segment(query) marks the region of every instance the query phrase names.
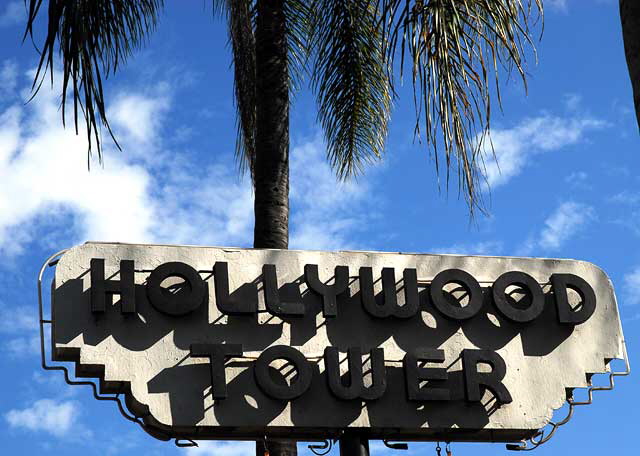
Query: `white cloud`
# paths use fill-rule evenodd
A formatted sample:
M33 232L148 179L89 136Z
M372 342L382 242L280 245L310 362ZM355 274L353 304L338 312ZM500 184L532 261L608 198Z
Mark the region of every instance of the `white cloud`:
M189 447L186 452L188 456L243 456L255 454L255 442L239 441L231 441L227 442L223 441L198 441L198 447Z
M538 234L530 236L516 253L524 256L541 251L549 252L558 250L568 241L580 232L589 222L593 221L596 217L593 207L585 204L572 201L567 201L562 203L548 216L544 222L544 226Z
M113 106L109 111L108 117L113 126L118 129L119 133L127 136L127 139L142 143L149 143L155 140L164 116L170 105L168 93L169 88L162 83L155 91L156 92L153 97L136 93L120 93L113 101Z
M7 162L11 159L13 154L18 146L18 142L20 137L20 133L22 110L17 106L13 106L0 113L0 172L3 170Z
M20 336L11 338L5 342L3 347L8 355L12 358L20 358L31 357L40 354L40 339L38 334L30 333L24 336Z
M638 313L628 318L624 318L623 321L626 322L632 322L640 320L640 313Z
M39 95L26 107L17 104L0 111L0 180L4 183L0 189L0 253L18 253L43 223L51 224L53 232L62 230L67 244L88 240L131 242L159 242L233 244L250 235L252 207L250 185L238 183L233 169L215 165L190 169L177 151L171 154L158 148L159 131L171 101L164 88L147 96L123 93L115 97L113 125L123 145L123 152L118 152L105 137L105 164L101 166L94 162L88 172L84 159L86 155L86 139L82 132L77 137L72 128L62 128L56 94L43 87ZM139 150L146 150L154 160L147 160L140 156Z
M150 175L139 166L127 163L118 154L108 151L109 163L103 168L94 165L89 173L80 158L87 153L83 136L76 136L71 129L64 130L61 126L56 102L52 94L43 90L35 102L29 106L32 111L25 113L22 107L11 107L0 115L0 178L3 183L0 193L0 250L16 250L15 227L20 226L23 231L23 241L27 241L31 221L38 215L59 213L62 208L78 214L84 229L84 237L127 241L142 240L146 238L152 219L147 191Z
M5 60L0 67L0 100L1 100L14 94L18 83L18 66L16 62L12 60Z
M459 244L455 244L448 247L438 247L430 249L431 253L469 255L499 255L503 250L503 243L500 241L480 241L482 242Z
M587 117L564 118L555 116L544 115L538 117L526 119L514 128L508 129L495 129L491 131L491 139L493 146L493 152L488 140L485 144L485 173L489 187L494 188L505 184L510 180L521 173L532 155L547 152L556 151L565 147L582 141L586 132L591 130L603 128L607 124L600 120Z
M25 429L32 431L43 431L51 434L57 437L63 437L69 434L75 427L79 413L79 408L76 402L70 401L63 401L59 402L49 399L41 399L36 401L29 407L22 409L14 409L4 414L5 419L11 428Z
M606 202L612 205L617 205L613 208L611 223L627 228L636 235L640 235L640 192L635 190L622 190L605 198ZM624 173L618 172L619 177L625 178L629 177L629 169ZM621 169L615 171L623 171Z
M624 190L612 196L607 199L608 202L622 204L631 205L635 205L640 203L640 193L636 192L632 192L627 190Z
M568 10L568 0L545 0L544 6L548 6L554 9L565 12Z
M629 230L636 235L640 235L640 209L638 206L640 202L640 192L627 190L624 190L606 198L606 201L611 204L620 205L625 206L621 208L616 206L615 210L615 215L611 221L615 224L623 227Z
M624 275L623 281L623 294L625 298L624 304L636 305L640 304L640 265L630 272Z
M547 250L557 250L567 241L573 237L580 229L583 226L594 218L594 211L592 207L584 204L569 201L561 204L545 221L545 228L542 230L539 243L541 247Z
M2 339L3 352L11 357L15 358L39 354L40 350L40 340L38 332L38 321L35 309L19 305L10 307L0 302L0 335L6 336Z
M589 176L586 172L582 171L573 171L564 179L566 183L575 188L580 188L587 189L591 188L589 181Z
M232 246L237 245L249 245L252 239L253 225L253 200L251 187L249 181L241 181L235 174L235 168L216 164L205 168L186 164L186 158L180 166L172 167L173 159L163 171L166 178L155 182L156 191L152 195L154 202L154 222L151 228L151 234L154 240L160 242Z
M38 322L36 309L22 305L8 306L0 302L0 333L11 334L26 331L36 331L38 327Z
M317 138L292 149L291 158L292 231L290 244L291 248L328 250L337 249L361 248L357 243L350 239L350 235L359 230L372 215L371 205L366 202L371 195L366 179L351 179L345 182L338 182L326 159L326 147L321 139Z
M572 111L576 111L581 106L582 102L582 96L578 94L574 93L568 93L563 96L564 100L564 104L567 110Z
M17 25L25 21L26 17L26 13L25 6L24 2L20 0L15 0L6 4L4 11L0 12L0 27L10 26Z
M251 244L253 225L253 198L250 179L239 179L231 159L206 164L192 163L187 153L177 150L167 150L162 140L167 134L166 119L172 104L170 87L161 84L145 93L124 90L115 94L110 112L112 125L123 149L119 151L104 137L104 167L93 161L90 172L86 167L86 139L82 131L77 137L72 127L65 129L61 126L58 96L44 86L34 101L26 106L18 104L0 109L0 223L0 254L19 254L27 243L34 241L57 248L88 240L128 242L148 242L246 246ZM293 148L291 155L291 247L296 248L336 249L355 246L350 239L371 215L367 210L368 186L362 181L338 182L327 164L322 140L314 139Z

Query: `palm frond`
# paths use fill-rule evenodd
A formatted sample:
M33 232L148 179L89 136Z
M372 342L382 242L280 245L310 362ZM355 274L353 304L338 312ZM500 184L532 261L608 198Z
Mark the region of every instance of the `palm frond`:
M542 5L540 0L378 0L377 5L381 12L381 26L389 44L387 51L390 62L399 57L401 69L407 62L411 69L416 111L415 134L420 137L422 125L427 144L433 146L437 170L441 169L439 147L444 147L447 187L451 169L455 167L459 180L459 190L463 193L472 213L475 207L481 208L481 188L480 181L483 177L483 154L485 141L490 140L491 94L495 94L500 104L499 74L516 70L526 87L525 58L528 48L535 50L530 36L532 11L535 7L542 18ZM493 73L494 84L489 82Z
M290 76L290 90L292 94L299 89L308 70L307 66L311 51L311 39L314 16L311 2L307 0L286 0L284 6L286 21L288 52L288 72Z
M231 45L234 71L234 93L237 115L236 159L242 172L249 170L253 179L253 169L255 157L256 115L256 72L255 25L256 9L254 0L213 0L213 13L225 17L228 23L229 39ZM306 1L299 0L287 0L284 5L287 31L289 81L291 93L295 92L303 79L309 53L308 40L310 33L311 11Z
M253 4L251 0L213 0L214 11L227 17L229 38L232 50L234 77L234 96L237 114L236 159L241 172L248 170L253 180L255 152L256 118L256 50L255 45Z
M72 87L74 126L78 134L79 114L83 117L87 133L89 158L92 152L92 145L95 140L98 157L102 160L102 148L100 138L100 125L105 126L117 146L118 145L106 116L103 80L116 71L154 28L157 22L159 11L163 5L163 0L49 0L47 33L40 53L40 57L33 85L34 95L39 89L48 71L53 82L56 48L57 42L62 64L62 118L65 125L67 90ZM33 39L35 23L42 6L43 0L29 0L29 6L25 37L29 36Z
M214 15L223 16L224 16L229 13L228 12L228 8L231 2L228 0L212 0L212 6Z
M319 119L323 127L328 149L328 159L340 178L344 178L362 171L363 165L381 156L384 147L391 104L389 72L384 51L385 47L375 7L370 0L335 1L331 0L316 0L313 4L316 17L313 23L311 44L314 57L312 88L316 92Z

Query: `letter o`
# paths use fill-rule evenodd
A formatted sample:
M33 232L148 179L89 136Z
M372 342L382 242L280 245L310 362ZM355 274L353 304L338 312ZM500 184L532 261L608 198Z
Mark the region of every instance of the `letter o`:
M254 365L254 372L255 380L260 389L268 396L275 399L284 400L292 400L302 395L309 389L312 379L312 368L308 361L299 351L292 347L281 345L271 347L261 353ZM283 359L289 361L295 368L297 372L297 380L290 385L285 384L283 385L276 384L271 377L269 370L270 368L270 363L277 359Z
M537 318L543 312L545 303L543 291L539 283L531 275L518 271L511 271L503 274L495 281L492 287L492 293L494 302L497 308L504 317L513 322L520 323L527 323ZM531 303L526 309L519 309L514 307L508 300L506 294L506 289L511 285L517 285L529 291L532 299Z
M444 316L450 319L460 321L469 319L473 317L481 310L483 303L483 295L481 287L475 278L465 271L458 269L448 269L437 274L432 281L430 288L430 295L434 305ZM469 295L469 304L463 307L454 307L446 299L443 288L447 283L455 283L464 287Z
M152 306L162 313L172 316L183 316L197 309L203 302L207 294L207 290L206 285L196 270L187 264L180 262L169 262L161 265L154 269L148 277L146 286L147 296ZM179 277L189 283L191 289L190 293L186 293L170 294L163 291L161 284L165 279L173 276Z

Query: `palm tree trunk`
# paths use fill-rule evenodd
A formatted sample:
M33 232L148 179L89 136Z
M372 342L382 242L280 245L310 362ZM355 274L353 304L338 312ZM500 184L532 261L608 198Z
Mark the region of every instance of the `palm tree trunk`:
M269 456L297 456L297 450L296 441L288 440L268 439L265 446L265 441L256 441L256 456L264 456L268 453Z
M638 124L640 128L640 2L637 0L620 0L620 13L624 46L627 64L633 90L634 105Z
M257 0L256 46L256 154L254 164L254 186L255 190L254 211L255 216L254 247L288 249L289 181L289 78L287 64L286 22L284 12L284 0ZM271 440L256 442L256 456L265 456L268 451L269 456L297 456L297 448L295 440Z
M287 249L288 245L289 179L289 77L287 67L287 54L286 25L284 13L284 0L257 0L256 46L256 155L254 165L255 200L254 205L255 220L254 237L254 247Z

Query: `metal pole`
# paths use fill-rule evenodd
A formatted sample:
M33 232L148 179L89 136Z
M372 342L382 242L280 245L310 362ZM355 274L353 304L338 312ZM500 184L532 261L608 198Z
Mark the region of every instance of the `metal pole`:
M340 456L369 456L369 443L368 439L363 438L357 435L344 435L339 439L340 447Z

